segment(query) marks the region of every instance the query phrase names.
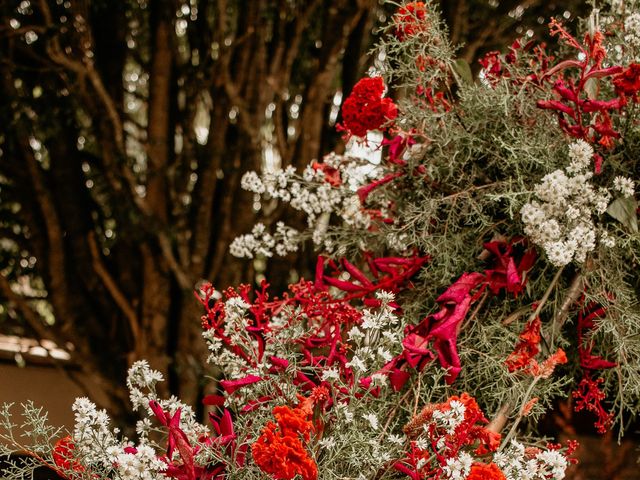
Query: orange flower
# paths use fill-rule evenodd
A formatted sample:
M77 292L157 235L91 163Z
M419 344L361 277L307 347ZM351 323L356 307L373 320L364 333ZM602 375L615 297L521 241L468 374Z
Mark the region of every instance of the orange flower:
M474 463L471 468L470 473L466 480L506 480L505 476L498 466L493 463L488 464L478 463Z
M270 422L264 427L260 436L251 448L254 461L261 470L278 480L291 480L299 474L304 480L316 480L318 475L317 466L307 451L302 440L308 442L314 426L308 418L311 412L308 408L291 408L287 406L278 406L272 410L278 424Z

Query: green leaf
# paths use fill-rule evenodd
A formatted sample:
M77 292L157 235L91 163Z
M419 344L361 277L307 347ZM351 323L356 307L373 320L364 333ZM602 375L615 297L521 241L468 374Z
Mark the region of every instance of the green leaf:
M608 214L621 223L634 233L638 233L638 220L636 210L637 212L638 205L637 201L631 197L619 198L614 201L608 206L607 211Z
M471 85L474 83L473 76L469 63L463 59L457 59L451 64L452 69L457 81L460 86L467 85Z
M598 79L593 77L588 79L585 83L584 88L586 92L589 99L597 99L599 90Z

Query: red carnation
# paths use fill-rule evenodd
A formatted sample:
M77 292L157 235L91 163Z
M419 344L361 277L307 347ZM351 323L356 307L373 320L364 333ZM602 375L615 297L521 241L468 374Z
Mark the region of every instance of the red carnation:
M345 101L342 108L343 125L339 127L349 132L347 134L365 138L368 131L379 129L384 130L383 126L396 118L398 113L397 108L391 99L387 98L382 98L384 93L384 83L382 77L375 77L371 78L363 78L355 85L350 95Z
M505 476L498 466L493 463L488 464L478 463L474 463L471 468L470 473L466 480L506 480Z
M422 31L426 30L429 24L425 20L427 17L427 9L424 2L411 2L398 9L397 13L394 16L394 22L396 26L395 31L397 38L401 41Z

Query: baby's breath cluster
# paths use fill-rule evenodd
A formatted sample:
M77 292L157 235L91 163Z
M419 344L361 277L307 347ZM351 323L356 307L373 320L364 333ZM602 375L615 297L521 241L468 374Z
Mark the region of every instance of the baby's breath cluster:
M276 200L289 204L293 209L303 212L306 216L310 236L317 247L332 251L334 246L326 234L330 218L334 215L355 231L366 229L371 225L371 216L364 210L355 190L372 176L375 169L365 161L354 157L342 156L333 153L326 156L321 164L317 163L306 167L300 176L291 166L265 172L261 175L252 171L243 176L241 183L243 189L264 197L265 201ZM236 237L230 247L230 253L237 257L251 258L256 255L270 257L274 252L281 257L297 250L299 243L309 236L303 234L281 222L277 222L275 232L271 235L262 223L257 223L251 233Z
M612 196L605 188L594 188L591 182L593 175L589 170L593 153L592 147L583 141L579 141L572 144L569 149L570 164L564 169L558 169L544 176L539 184L534 186L536 199L524 205L521 210L524 232L532 241L544 250L549 260L554 266L561 267L573 261L583 263L589 253L595 249L598 236L596 219L605 213Z

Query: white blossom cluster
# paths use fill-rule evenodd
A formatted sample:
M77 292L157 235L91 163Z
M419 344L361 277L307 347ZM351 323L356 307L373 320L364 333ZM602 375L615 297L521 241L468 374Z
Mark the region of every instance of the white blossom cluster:
M625 18L624 25L624 30L625 34L624 39L626 43L633 46L633 47L640 48L640 13L632 13Z
M635 183L631 178L620 176L614 177L614 182L613 189L621 193L625 197L633 197L635 192Z
M126 440L117 438L117 429L111 429L109 417L104 410L98 410L92 402L86 398L82 397L75 400L73 407L75 415L75 424L73 436L74 448L74 455L95 465L114 472L115 476L123 480L158 480L166 478L162 472L168 468L166 464L158 458L156 450L143 439L138 446Z
M372 172L370 168L363 171L359 159L340 156L333 153L323 158L323 164L339 173L341 181L340 186L330 183L322 169L307 166L300 177L291 165L286 168L267 171L260 175L252 171L248 172L242 177L241 184L242 188L250 192L287 203L293 208L304 213L315 244L332 251L332 243L327 237L326 232L331 214L335 214L346 224L358 230L366 229L370 226L371 218L363 209L355 190L366 182ZM257 255L270 257L274 254L281 256L296 251L299 243L303 238L300 232L281 223L276 224L276 232L272 234L268 233L264 224L257 223L251 233L237 237L230 246L230 253L236 257L252 258Z
M464 421L466 408L462 402L453 399L450 403L450 410L437 410L433 412L432 418L438 428L444 429L448 435L454 434L457 427Z
M265 225L261 223L255 224L250 234L246 234L236 237L232 242L229 248L232 255L239 258L251 258L258 256L272 257L274 252L279 256L285 256L289 253L297 251L300 238L300 233L295 229L287 226L282 222L277 222L276 227L276 232L272 235L266 231Z
M76 448L81 455L94 459L100 459L107 461L105 454L104 448L118 445L115 435L111 428L110 419L105 410L98 410L95 404L85 397L79 397L75 401L72 407L75 419L74 425L73 440Z
M127 453L119 446L110 447L107 451L108 456L117 473L119 478L123 480L159 480L167 478L162 472L167 468L167 464L158 459L157 454L153 447L147 444L141 444L135 447L135 451L131 450Z
M377 299L381 301L381 307L376 310L364 309L361 324L351 328L348 333L348 338L354 346L353 356L346 366L352 368L358 377L364 377L369 373L378 371L382 366L392 360L395 355L399 353L398 348L401 344L402 330L398 317L394 314L393 309L390 305L394 298L392 293L384 291L376 292ZM373 385L387 385L387 375L374 373L371 376ZM327 380L334 376L339 377L338 372L333 373L329 370L322 372L322 379Z
M569 147L570 164L563 170L557 170L544 176L541 182L535 186L534 191L537 198L523 206L520 213L525 226L524 231L531 241L544 249L550 262L559 268L572 262L583 263L588 253L595 248L598 231L593 218L604 213L611 199L609 192L603 188L596 189L590 182L593 174L587 170L593 153L592 147L580 139Z
M445 480L462 480L466 479L470 472L474 460L472 456L465 452L461 452L457 457L451 457L446 460L446 464L442 468Z
M544 450L540 451L534 455L528 455L524 446L516 441L512 441L507 449L494 454L493 461L503 472L507 480L562 480L565 476L566 471L568 464L566 457L559 451L555 450Z
M232 344L243 349L251 357L257 355L258 346L250 336L246 330L249 325L249 320L247 316L250 305L239 297L232 297L224 302L224 321L223 334L230 339ZM250 374L259 374L264 373L261 368L252 370L247 361L235 353L224 347L223 343L216 335L215 330L205 330L202 334L206 341L210 352L207 362L219 368L226 379L238 379Z
M180 427L186 435L195 441L199 436L208 434L208 428L197 422L192 407L182 402L176 397L172 396L168 399L160 399L156 393L155 387L157 383L164 380L160 372L152 369L146 360L138 360L130 367L127 377L127 385L134 411L143 410L150 419L155 415L149 407L149 401L156 400L164 410L172 415L179 409L181 410ZM137 429L139 435L149 431L152 423L148 418L138 422Z

